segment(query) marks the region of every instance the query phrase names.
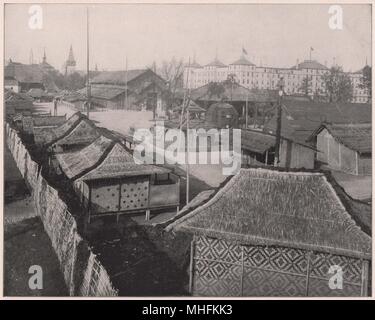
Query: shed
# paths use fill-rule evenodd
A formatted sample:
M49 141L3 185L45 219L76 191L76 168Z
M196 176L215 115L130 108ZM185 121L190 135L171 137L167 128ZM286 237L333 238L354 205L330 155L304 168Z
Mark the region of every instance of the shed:
M231 104L223 102L218 102L212 104L209 108L206 113L206 122L213 124L213 127L222 128L236 128L238 125L238 117L239 119L238 113L234 107Z
M75 189L88 213L88 221L93 217L108 215L116 215L142 212L146 212L146 219L150 219L150 211L155 210L177 208L179 211L179 177L175 175L168 169L159 166L135 163L132 155L128 149L120 142L101 135L92 143L78 152L60 154L56 156L60 168L67 178L72 181Z
M351 124L324 123L314 131L309 140L315 143L318 150L317 156L317 160L322 163L328 165L329 168L357 175L371 175L372 169L372 127L371 123Z
M241 132L242 164L274 165L274 160L276 139L275 135L260 131L246 129L245 131L244 128ZM316 149L306 143L302 143L285 137L281 137L280 152L280 161L279 166L286 168L298 168L313 169L314 165Z
M364 210L353 200L326 174L309 172L292 172L259 168L243 169L234 176L205 203L169 225L166 230L188 232L194 235L191 247L190 276L190 291L195 296L367 296L369 292L369 266L371 259L371 237L360 227L363 214L370 215L371 210ZM332 270L341 270L343 274L343 289L330 288L329 281L333 275Z

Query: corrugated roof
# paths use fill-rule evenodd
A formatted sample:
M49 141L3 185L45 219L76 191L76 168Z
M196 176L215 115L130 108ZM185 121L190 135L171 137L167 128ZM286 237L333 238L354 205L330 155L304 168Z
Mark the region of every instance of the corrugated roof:
M246 100L249 102L272 102L277 101L277 90L255 89L249 89L237 83L232 83L229 81L224 81L222 82L212 82L205 85L192 90L191 93L191 99L198 101L229 101L232 97L232 101L241 101L245 102Z
M302 142L305 142L320 125L325 122L330 123L345 123L350 124L367 123L371 122L371 117L372 109L371 104L355 103L325 103L301 101L290 100L288 101L283 101L282 116L282 122L281 131L283 136L296 140L297 139ZM276 115L275 113L269 122L265 124L265 130L275 133L276 129Z
M270 149L270 148L275 146L276 139L275 136L274 136L257 131L243 130L241 130L241 147L244 149L263 154L265 152Z
M144 69L134 69L136 70L120 71L106 71L100 72L97 76L92 79L91 83L94 84L106 84L125 85L126 80L129 82L135 79L135 78L150 70Z
M241 169L239 173L232 178L206 203L168 226L167 230L180 230L252 245L274 245L298 248L371 259L371 237L364 232L356 223L348 210L356 210L356 208L346 206L335 188L323 173L293 172L283 172L275 170L255 168L251 169Z
M372 149L372 126L369 122L368 124L324 124L320 126L316 132L314 132L312 136L315 136L325 128L326 128L337 141L352 150L356 151L360 153L371 153Z

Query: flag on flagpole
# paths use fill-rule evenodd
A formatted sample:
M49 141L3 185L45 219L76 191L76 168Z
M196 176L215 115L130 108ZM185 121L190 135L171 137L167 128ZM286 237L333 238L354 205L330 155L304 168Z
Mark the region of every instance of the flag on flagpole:
M314 51L314 48L312 47L309 48L311 49L309 50Z
M244 47L242 47L242 53L246 55L248 54Z

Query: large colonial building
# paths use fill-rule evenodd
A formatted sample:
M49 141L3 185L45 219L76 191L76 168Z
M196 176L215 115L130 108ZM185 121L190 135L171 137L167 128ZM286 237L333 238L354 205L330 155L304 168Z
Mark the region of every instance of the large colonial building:
M290 68L281 68L258 66L251 62L243 55L238 60L228 65L226 65L216 58L211 62L206 65L202 66L195 61L190 65L190 69L187 65L184 71L184 87L194 89L202 86L211 82L220 82L226 80L229 75L233 75L236 82L250 89L276 89L280 78L284 79L286 94L302 94L308 92L309 96L324 94L324 87L323 76L330 68L314 60L305 60L301 63L297 60L296 65ZM366 91L358 87L362 74L362 70L353 73L349 73L353 86L353 98L352 102L363 103L368 102L369 98Z

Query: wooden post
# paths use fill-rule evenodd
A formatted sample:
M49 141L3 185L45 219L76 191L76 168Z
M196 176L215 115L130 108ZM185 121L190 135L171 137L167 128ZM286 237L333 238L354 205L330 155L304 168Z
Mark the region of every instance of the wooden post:
M241 289L240 296L243 296L243 290L244 274L244 246L241 246L242 250L241 255L241 261L242 265L241 272Z
M150 220L150 209L147 209L146 212L146 216L145 220L148 221Z
M245 126L246 130L248 127L248 93L246 96L246 102L245 111L246 109L245 116Z
M92 193L91 188L91 184L88 184L89 190L88 208L88 224L90 224L91 220L91 191Z
M359 171L358 166L359 168L358 161L358 152L355 152L355 156L356 166L356 175L360 174L359 173Z
M76 235L76 230L75 227L72 231L73 235L73 241L72 256L72 260L71 265L72 263L70 278L70 285L69 292L70 296L74 296L75 294L74 275L75 264L76 258L76 238L75 233Z
M308 296L309 294L309 288L310 272L310 268L311 256L313 253L314 252L310 251L306 253L307 261L307 266L306 281L305 292L305 296Z
M363 260L362 263L361 283L361 296L368 296L368 279L369 267L369 263L367 260Z
M189 293L193 294L193 289L194 271L194 263L195 245L195 236L194 236L192 241L191 242L190 258L189 273Z

